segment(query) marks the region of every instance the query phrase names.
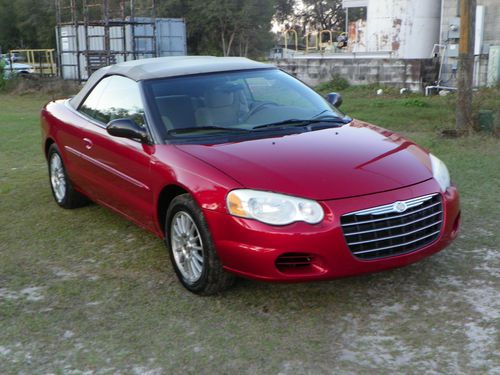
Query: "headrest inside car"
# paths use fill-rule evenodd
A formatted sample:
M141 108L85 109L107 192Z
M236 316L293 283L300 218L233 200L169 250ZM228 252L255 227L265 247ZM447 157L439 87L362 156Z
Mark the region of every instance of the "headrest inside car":
M220 89L216 89L206 93L205 98L208 107L220 107L231 106L234 102L234 92L226 90Z

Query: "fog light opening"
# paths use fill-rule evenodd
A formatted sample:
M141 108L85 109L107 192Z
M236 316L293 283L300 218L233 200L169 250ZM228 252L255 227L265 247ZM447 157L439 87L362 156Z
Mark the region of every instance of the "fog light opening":
M306 276L320 275L326 273L327 271L321 258L314 254L306 253L291 252L289 253L285 253L276 258L275 265L278 271L284 274L291 275L302 275Z
M278 269L283 272L284 271L294 269L303 269L311 266L313 259L313 255L306 253L285 253L277 258L275 264Z

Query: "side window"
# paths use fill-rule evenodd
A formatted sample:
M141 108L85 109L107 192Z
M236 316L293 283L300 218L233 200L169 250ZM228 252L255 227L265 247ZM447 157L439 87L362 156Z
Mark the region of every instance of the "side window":
M106 118L98 111L99 105L99 101L102 96L105 89L109 82L110 78L105 78L99 82L93 89L80 107L79 111L100 122L107 123Z
M78 110L96 120L105 124L114 119L125 118L129 118L133 120L142 127L145 123L144 116L144 111L138 85L135 81L121 76L111 76L105 78L98 83L87 97Z

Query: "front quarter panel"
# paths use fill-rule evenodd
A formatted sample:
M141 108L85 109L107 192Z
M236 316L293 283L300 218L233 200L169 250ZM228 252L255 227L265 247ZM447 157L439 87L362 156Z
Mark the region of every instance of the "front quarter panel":
M164 188L173 185L180 187L190 193L199 206L204 210L215 211L223 213L227 213L225 201L228 191L242 186L233 179L204 161L194 157L173 145L158 145L155 154L153 155L151 173L153 173L152 180L157 182L155 189L155 195L158 199L161 192ZM163 218L156 217L156 222L161 223ZM163 233L163 228L158 227L159 233Z

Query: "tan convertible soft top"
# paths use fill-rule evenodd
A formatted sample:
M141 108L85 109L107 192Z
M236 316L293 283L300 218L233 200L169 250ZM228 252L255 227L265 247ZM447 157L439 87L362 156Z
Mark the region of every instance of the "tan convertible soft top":
M158 78L162 78L187 75L227 71L269 68L276 68L271 65L257 62L241 57L224 57L202 56L174 56L168 57L153 58L129 61L102 68L92 74L80 92L69 101L74 108L77 108L90 91L101 78L111 75L121 75L136 81Z

